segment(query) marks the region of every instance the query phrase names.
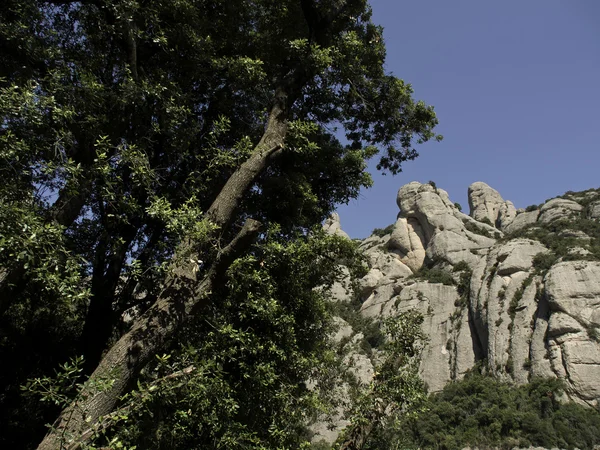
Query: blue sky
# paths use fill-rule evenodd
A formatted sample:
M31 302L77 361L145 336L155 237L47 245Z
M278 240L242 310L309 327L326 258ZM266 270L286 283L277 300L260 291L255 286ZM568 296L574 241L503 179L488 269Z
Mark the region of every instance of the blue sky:
M445 136L443 142L418 146L420 158L405 164L403 174L382 176L373 169L375 185L349 204L339 206L342 228L352 237L367 237L375 226L381 228L395 221L398 210L395 200L398 187L411 181L434 181L468 212L467 189L472 182L483 181L499 191L504 198L513 201L517 208L539 203L568 191L600 187L600 0L506 0L498 1L464 0L371 0L374 22L383 26L388 55L386 69L413 85L416 98L434 106L440 122L437 131Z

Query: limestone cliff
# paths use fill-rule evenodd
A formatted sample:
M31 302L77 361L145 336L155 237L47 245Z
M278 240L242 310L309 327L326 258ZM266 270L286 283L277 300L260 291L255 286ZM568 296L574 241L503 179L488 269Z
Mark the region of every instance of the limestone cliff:
M536 376L557 377L564 380L568 399L596 407L600 400L600 189L577 193L571 192L540 205L518 211L495 190L479 181L468 188L470 215L463 214L444 191L433 184L413 182L399 188L397 203L400 210L396 223L359 243L367 258L369 271L360 281L360 314L377 322L385 317L410 308L418 308L425 317L423 328L430 339L422 355L421 373L431 392L439 390L449 381L459 379L478 362L496 376L522 384ZM335 301L351 301L351 292L340 285L334 291ZM326 224L332 233L342 234L337 215ZM362 358L362 377L367 379L373 367ZM351 339L354 331L344 322L344 333Z

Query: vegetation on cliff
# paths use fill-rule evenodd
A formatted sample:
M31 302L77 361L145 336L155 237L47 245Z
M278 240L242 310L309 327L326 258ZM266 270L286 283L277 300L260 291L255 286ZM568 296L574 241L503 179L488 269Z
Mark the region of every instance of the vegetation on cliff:
M406 419L395 430L389 429L375 436L365 449L417 448L457 450L467 447L511 449L517 447L536 447L571 449L592 449L600 440L600 412L574 403L563 403L559 401L563 393L561 382L556 379L533 379L529 384L518 386L473 371L460 381L451 382L440 392L430 396L419 414Z

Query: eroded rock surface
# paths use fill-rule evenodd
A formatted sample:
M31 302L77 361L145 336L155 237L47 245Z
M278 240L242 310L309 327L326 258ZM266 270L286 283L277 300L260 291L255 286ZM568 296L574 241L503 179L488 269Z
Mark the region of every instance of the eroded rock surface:
M424 317L423 330L429 338L422 355L420 373L431 391L439 391L451 380L459 379L477 364L487 364L487 370L502 378L522 384L537 376L562 378L566 384L568 397L580 403L598 406L600 399L600 189L566 195L521 211L485 183L477 182L469 187L470 217L459 211L445 191L432 184L413 182L401 187L397 195L398 219L388 234L368 237L359 244L369 264L369 271L359 282L360 316L378 323L388 317L410 309L417 309ZM354 357L349 357L362 381L372 376L373 364L356 343L361 335L344 322L335 336L339 341L350 340L356 348ZM340 235L339 219L334 217L327 225L329 231ZM338 289L334 297L336 301L350 301L351 293ZM336 430L345 423L340 418ZM328 439L338 435L329 433Z
M475 219L479 221L486 221L496 226L501 229L505 229L512 221L516 215L516 209L511 201L504 201L499 192L482 182L475 182L468 187L468 197L470 209L470 215Z
M332 213L323 226L324 231L329 234L333 235L337 235L349 238L348 234L341 229L340 218L338 213Z

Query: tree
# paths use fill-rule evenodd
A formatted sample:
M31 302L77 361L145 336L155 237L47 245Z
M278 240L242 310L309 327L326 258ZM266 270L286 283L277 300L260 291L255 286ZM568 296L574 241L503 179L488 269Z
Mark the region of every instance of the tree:
M421 329L423 318L417 311L408 311L389 318L384 322L387 340L383 350L383 361L376 368L373 381L354 406L355 410L350 425L341 439L339 450L360 450L365 448L372 434L381 435L385 429L394 429L398 427L400 417L414 413L425 400L425 386L419 376L420 355L426 338Z
M432 107L413 100L411 86L383 71L385 52L380 29L370 22L370 9L364 0L235 1L225 3L187 0L147 2L131 0L36 1L13 0L2 5L1 43L4 47L1 86L0 169L6 182L1 188L3 248L0 257L0 309L5 337L1 357L20 366L23 352L37 353L34 343L22 343L34 328L43 341L62 335L64 352L51 351L46 364L3 379L5 398L18 398L18 386L26 377L46 372L69 355L84 353L89 380L75 401L64 410L39 448L54 448L66 437L72 440L113 411L140 373L189 321L223 301L215 293L228 281L228 268L261 240L266 229L278 223L280 235L293 240L323 220L336 204L346 202L371 182L365 162L380 151L379 168L397 173L403 161L417 157L413 143L432 139L437 121ZM94 380L116 377L110 388L93 392ZM139 312L131 326L124 325L120 317L134 306ZM341 144L334 128L343 128L348 144Z

